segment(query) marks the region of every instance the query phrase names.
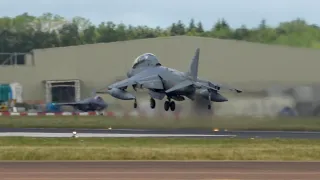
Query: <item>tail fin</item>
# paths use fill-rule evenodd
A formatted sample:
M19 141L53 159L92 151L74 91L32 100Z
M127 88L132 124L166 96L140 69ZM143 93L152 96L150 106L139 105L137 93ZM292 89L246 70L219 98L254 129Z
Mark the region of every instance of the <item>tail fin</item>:
M196 81L198 76L198 72L199 58L200 50L198 47L195 52L194 56L190 64L188 72L189 76L191 76L194 81Z
M91 93L91 96L94 97L95 97L97 93L96 90L97 89L93 89Z

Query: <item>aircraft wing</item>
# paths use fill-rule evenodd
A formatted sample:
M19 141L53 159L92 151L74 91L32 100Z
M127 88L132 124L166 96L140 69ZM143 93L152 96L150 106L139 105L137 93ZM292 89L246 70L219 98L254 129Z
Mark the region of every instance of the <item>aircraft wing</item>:
M78 105L78 103L53 103L54 106L74 106Z
M186 81L181 81L183 82L179 83L171 88L167 90L166 89L166 93L169 93L175 91L179 89L183 89L182 88L195 84L193 82L189 80L184 80Z
M143 88L152 89L164 89L162 80L161 79L157 74L153 75L149 75L144 76L144 75L137 74L137 75L131 77L115 83L107 87L110 88L116 88L121 89L125 88L129 86L136 85L140 86L139 85Z
M85 104L87 103L83 101L79 101L77 102L63 103L52 103L53 105L64 106L75 106L81 104Z

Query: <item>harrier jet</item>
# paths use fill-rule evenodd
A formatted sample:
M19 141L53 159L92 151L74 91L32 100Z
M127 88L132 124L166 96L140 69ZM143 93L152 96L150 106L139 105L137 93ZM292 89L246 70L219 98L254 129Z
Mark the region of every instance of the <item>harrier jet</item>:
M137 108L137 104L136 97L125 90L131 85L136 92L136 88L144 89L148 89L150 97L150 107L155 109L156 103L155 99L162 100L166 95L167 99L164 104L165 111L169 110L174 111L175 109L175 101L184 101L185 97L191 100L195 100L195 95L198 94L207 100L208 100L208 109L211 109L211 101L216 102L223 102L228 100L218 92L224 88L239 93L243 92L241 90L225 86L198 78L198 69L200 49L198 47L187 72L183 72L161 65L156 56L150 53L143 54L136 58L132 67L127 74L128 78L110 85L108 87L107 93L116 98L123 100L134 100L134 108Z
M100 96L96 96L95 94L95 96L78 101L74 102L66 103L51 103L50 108L48 108L52 110L60 109L61 106L72 106L75 110L79 110L85 112L89 112L96 111L100 113L100 114L102 113L101 111L105 110L108 106L108 105Z

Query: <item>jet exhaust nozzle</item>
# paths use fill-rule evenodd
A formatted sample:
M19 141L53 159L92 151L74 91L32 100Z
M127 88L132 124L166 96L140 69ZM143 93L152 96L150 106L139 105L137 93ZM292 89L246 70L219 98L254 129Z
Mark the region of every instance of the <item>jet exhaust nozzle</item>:
M112 96L119 99L124 100L132 100L137 98L132 94L124 90L116 88L112 88L108 90L108 93Z
M211 93L211 97L210 101L217 102L224 102L229 100L217 92L213 92ZM209 91L207 90L202 90L200 93L201 96L207 100L209 100Z

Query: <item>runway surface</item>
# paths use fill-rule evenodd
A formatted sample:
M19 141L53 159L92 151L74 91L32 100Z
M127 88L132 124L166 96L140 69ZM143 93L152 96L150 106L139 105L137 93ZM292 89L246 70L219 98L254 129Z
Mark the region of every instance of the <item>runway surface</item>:
M320 139L320 132L314 132L292 131L221 131L215 132L211 130L190 130L185 129L165 130L139 129L110 129L112 130L104 129L70 129L42 128L0 128L0 136L15 136L50 137L68 137L72 136L72 132L76 130L78 137L195 137L218 138L281 138L304 139Z
M320 162L265 162L229 161L141 161L111 161L85 162L81 161L67 162L43 162L0 162L0 177L4 180L38 180L69 179L67 180L76 179L81 180L88 179L103 180L126 179L130 180L137 179L141 180L148 179L195 179L199 180L220 179L243 179L260 180L264 179L283 180L303 179L308 180L312 179L316 180L320 179Z

